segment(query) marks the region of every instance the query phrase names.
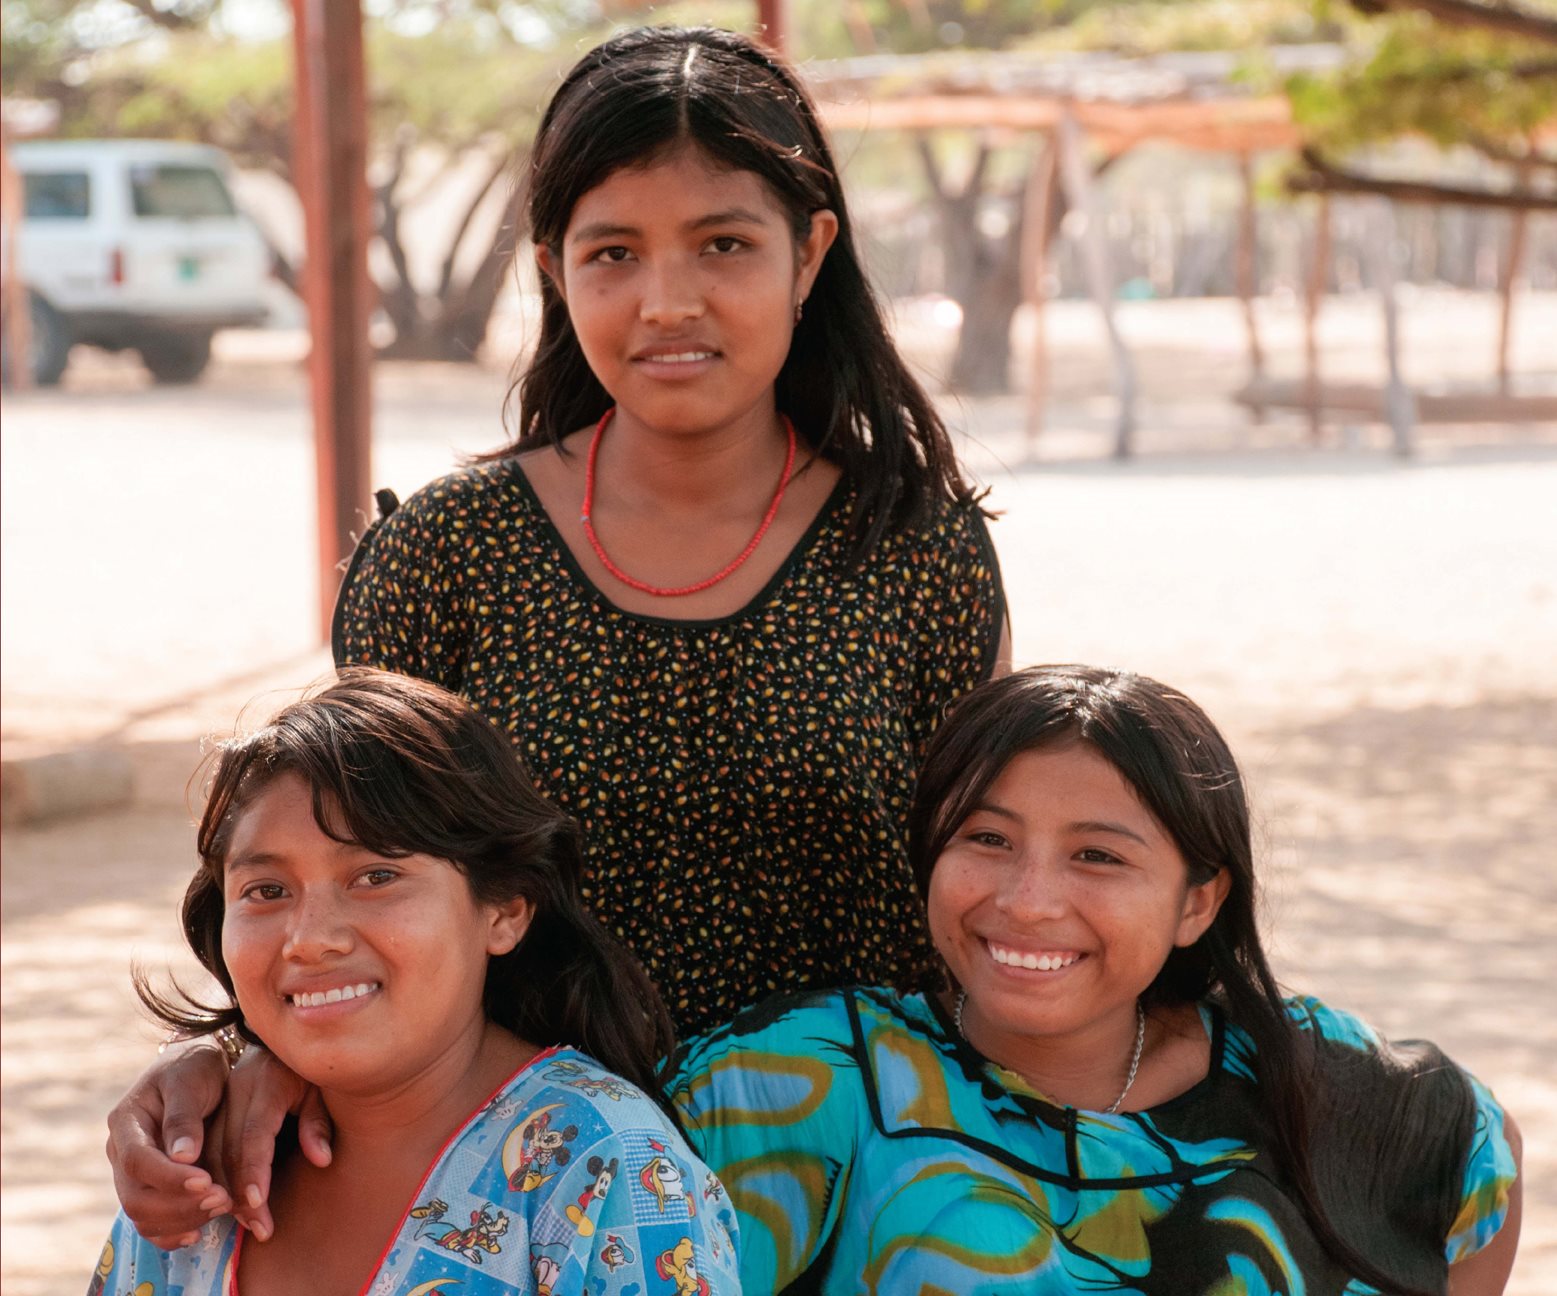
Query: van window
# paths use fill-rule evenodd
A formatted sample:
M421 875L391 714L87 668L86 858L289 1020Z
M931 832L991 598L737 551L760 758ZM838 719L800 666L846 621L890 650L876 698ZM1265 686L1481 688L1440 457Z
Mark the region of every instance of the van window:
M24 218L44 220L86 220L90 214L90 179L86 172L29 172L23 174L24 200Z
M235 216L235 208L221 177L216 171L206 166L169 164L139 164L130 169L133 212L138 217L191 219Z

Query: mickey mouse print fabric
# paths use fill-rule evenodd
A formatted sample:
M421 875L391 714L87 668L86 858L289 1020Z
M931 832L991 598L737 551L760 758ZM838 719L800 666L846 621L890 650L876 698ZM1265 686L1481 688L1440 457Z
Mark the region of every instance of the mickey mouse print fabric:
M738 1294L736 1217L719 1182L645 1094L573 1048L557 1048L533 1058L469 1119L435 1161L387 1247L364 1296L428 1296L457 1286L460 1296L732 1296ZM244 1235L229 1216L209 1223L196 1244L168 1254L142 1239L121 1213L103 1253L88 1294L222 1296L235 1291Z

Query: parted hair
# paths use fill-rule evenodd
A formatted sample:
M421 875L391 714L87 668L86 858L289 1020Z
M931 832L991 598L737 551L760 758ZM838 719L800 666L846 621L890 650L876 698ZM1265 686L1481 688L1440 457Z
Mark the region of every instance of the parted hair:
M228 994L228 1005L209 1008L183 993L160 995L138 974L137 990L151 1012L182 1033L205 1034L231 1024L252 1040L222 954L223 870L235 826L253 799L285 774L299 776L311 791L314 820L327 836L393 858L418 853L447 861L463 875L478 903L502 903L522 896L534 907L530 926L515 950L489 958L483 1004L488 1018L534 1044L571 1044L654 1095L656 1067L672 1046L672 1028L657 991L631 953L586 912L580 894L583 860L580 831L571 819L540 796L510 742L465 700L427 681L365 668L341 669L335 682L281 710L264 728L219 745L197 838L200 862L181 905L184 935L197 958Z
M623 168L649 167L679 148L693 146L714 166L757 174L786 213L797 242L807 236L813 213L827 208L837 215L839 231L819 270L776 384L776 403L823 456L838 464L857 489L849 523L859 558L892 530L922 521L937 499L967 503L973 499L940 416L898 354L861 265L838 171L813 103L793 69L744 35L715 28L646 27L622 33L591 50L568 74L546 108L531 155L524 193L531 238L560 257L563 238L579 198ZM544 273L541 277L542 313L537 347L515 383L519 412L514 443L488 457L501 458L550 443L599 420L613 402L583 357L562 296Z
M1211 926L1192 946L1174 949L1140 1000L1145 1008L1214 998L1254 1043L1254 1065L1276 1155L1317 1238L1336 1264L1383 1291L1418 1296L1444 1291L1444 1243L1457 1208L1461 1161L1474 1129L1474 1099L1466 1077L1429 1044L1383 1048L1376 1059L1345 1046L1328 1044L1293 1020L1272 972L1260 936L1251 818L1244 779L1223 735L1192 699L1146 676L1085 666L1040 666L983 684L960 700L932 741L922 766L909 818L909 857L922 899L942 850L1011 760L1022 753L1080 741L1112 763L1177 847L1193 886L1226 872L1231 883ZM1383 1203L1398 1199L1410 1187L1417 1231L1400 1246L1382 1244Z

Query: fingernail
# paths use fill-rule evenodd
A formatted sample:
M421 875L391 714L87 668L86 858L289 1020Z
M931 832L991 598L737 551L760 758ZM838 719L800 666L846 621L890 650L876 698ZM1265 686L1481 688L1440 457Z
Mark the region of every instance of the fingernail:
M194 1232L185 1235L177 1240L177 1246L180 1248L187 1247L195 1244L199 1238L199 1232Z
M268 1224L261 1221L257 1221L251 1226L250 1231L256 1239L262 1242L267 1241L271 1235L271 1230Z
M219 1190L208 1193L198 1204L199 1209L209 1212L213 1215L223 1213L219 1208L225 1206L226 1194Z
M203 1173L190 1176L183 1183L184 1190L191 1192L204 1192L212 1186L209 1177Z
M176 1139L170 1150L170 1156L175 1158L194 1155L195 1145L193 1139L187 1136Z
M257 1184L249 1184L245 1191L245 1199L247 1203L251 1208L257 1209L263 1204L263 1197Z

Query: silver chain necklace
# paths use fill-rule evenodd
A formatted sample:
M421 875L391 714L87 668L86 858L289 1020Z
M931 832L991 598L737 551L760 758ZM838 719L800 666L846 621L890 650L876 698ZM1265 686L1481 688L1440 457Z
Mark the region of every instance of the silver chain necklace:
M1143 1049L1146 1021L1144 1009L1138 1001L1136 1006L1137 1026L1132 1054L1125 1085L1111 1105L1103 1109L1105 1114L1117 1114L1122 1104L1136 1080ZM968 993L964 989L957 997L954 1013L954 1024L959 1036L966 1040L963 1024L963 1015Z

